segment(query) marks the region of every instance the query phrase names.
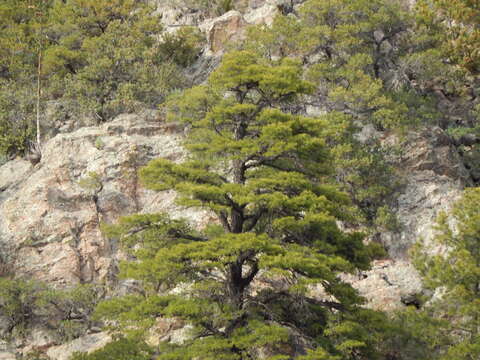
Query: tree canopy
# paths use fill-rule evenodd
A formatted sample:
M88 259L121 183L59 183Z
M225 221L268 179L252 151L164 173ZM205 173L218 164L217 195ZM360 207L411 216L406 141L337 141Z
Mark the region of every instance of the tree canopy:
M146 187L156 190L173 189L177 191L179 204L207 209L215 215L215 222L201 231L194 231L183 220L170 220L164 215L136 215L122 219L119 224L108 229L107 234L121 238L138 261L121 264L123 276L144 281L146 294L116 299L103 303L98 312L107 318L151 325L147 320L160 316L178 317L193 325L192 338L182 345L161 347L159 359L211 358L232 359L258 358L260 352L269 349L274 353L289 347L294 332L299 331L311 340L309 346L315 351L305 359L316 358L322 353L352 358L371 351L362 325L354 319L362 300L353 289L339 278L339 273L368 268L372 257L379 250L374 246L365 246L360 233L345 233L338 228L336 222L344 217L342 209L348 206L348 198L327 181L331 158L325 137L333 117L306 118L288 112L288 105L298 97L311 92L314 86L302 79L301 65L294 60L267 61L250 52L242 51L228 54L206 84L186 91L168 103L172 116L187 123L190 129L186 144L192 156L181 164L162 159L154 160L139 173ZM312 286L321 286L324 296L314 295ZM271 355L271 359L289 358L285 355Z

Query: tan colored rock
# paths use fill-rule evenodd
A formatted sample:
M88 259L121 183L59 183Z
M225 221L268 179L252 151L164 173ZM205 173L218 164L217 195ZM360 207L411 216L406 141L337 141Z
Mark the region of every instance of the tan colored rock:
M231 41L236 41L242 39L245 34L245 29L246 23L241 13L237 11L232 10L215 19L209 20L200 25L200 29L206 33L209 46L209 51L214 54L220 53L224 50L227 43Z
M246 22L250 24L259 25L264 24L268 26L272 25L273 21L275 17L279 12L277 1L256 1L252 7L251 5L251 10L245 13L244 18Z
M382 239L393 259L408 259L408 250L420 237L428 241L434 236L433 226L440 211L448 211L453 203L460 197L463 189L469 182L468 174L458 154L451 143L448 136L439 127L409 134L402 148L403 153L397 162L398 175L405 180L398 194L396 215L401 224L401 233L388 233L382 234ZM399 140L393 136L385 139L386 144L399 145Z
M184 336L182 338L182 334L185 334L191 327L187 325L182 321L178 319L170 318L156 318L156 324L149 330L149 334L146 341L150 346L158 346L162 342L182 343L188 338Z
M4 164L4 165L0 167L0 193L9 187L22 180L28 173L32 167L29 161L18 158Z
M439 211L448 211L452 205L461 195L463 189L468 183L468 175L459 157L446 134L439 127L422 131L409 134L404 142L400 143L399 139L394 135L383 137L383 143L390 145L403 145L401 157L397 159L396 167L399 175L403 180L404 184L399 187L395 212L401 227L400 232L386 232L380 235L381 241L388 251L389 259L374 262L372 270L354 276L350 275L345 277L368 301L368 306L376 309L391 310L402 306L423 291L420 277L410 261L409 249L421 238L429 243L435 235L434 228ZM373 137L382 137L381 133L364 130L359 135L366 139ZM432 247L431 251L436 252L440 250Z
M15 360L17 359L15 354L10 352L2 351L0 351L0 360Z
M269 26L273 23L275 16L281 13L285 14L285 10L289 9L288 13L291 12L298 8L305 0L250 0L250 5L249 10L246 11L244 15L245 21L250 24L261 25L265 25Z
M174 204L175 192L156 193L142 188L138 181L137 170L152 158L163 157L178 161L184 156L184 151L180 145L184 130L176 124L166 124L160 121L157 114L146 114L140 115L121 115L111 122L101 126L83 128L68 134L59 134L44 145L42 161L33 168L26 162L19 160L11 161L0 167L0 184L5 184L0 201L0 248L4 249L2 257L8 252L9 258L15 259L14 266L18 275L32 276L59 286L68 286L82 282L108 280L115 268L118 257L117 245L104 238L99 229L100 222L114 222L119 216L139 212L153 212L168 211L173 217L189 217L195 225L199 226L209 220L206 212L200 212L193 209L180 209Z
M374 262L370 271L362 272L356 275L345 275L344 279L352 284L359 292L363 296L367 299L367 306L374 309L387 311L397 309L407 304L407 301L422 291L422 284L412 264L407 261L396 261L389 259L387 260L379 260Z
M4 341L0 341L0 360L16 360L17 358L14 351L8 343Z
M47 354L51 360L67 360L76 352L83 352L90 353L103 347L107 344L112 341L111 337L108 333L104 332L99 333L86 335L72 341L68 343L58 346L52 346L47 350Z

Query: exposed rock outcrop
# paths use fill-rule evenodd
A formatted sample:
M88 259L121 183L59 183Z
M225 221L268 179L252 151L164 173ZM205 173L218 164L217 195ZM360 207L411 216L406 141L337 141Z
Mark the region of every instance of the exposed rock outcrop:
M98 225L102 222L111 222L123 215L136 212L153 212L164 210L175 215L176 208L173 202L175 195L171 192L153 193L142 188L138 181L137 170L149 160L158 157L164 157L175 160L181 159L184 153L179 143L183 131L176 124L164 124L151 114L142 115L123 115L111 122L99 127L86 127L69 134L59 134L44 145L42 162L33 167L27 162L20 160L11 161L0 168L0 186L3 190L0 196L0 248L4 249L3 256L12 259L17 274L36 278L61 286L94 281L107 280L115 270L116 256L116 244L109 243L102 235ZM198 223L204 220L192 211L182 213Z
M76 352L83 352L90 353L105 346L107 344L112 341L111 336L104 332L99 333L91 334L83 336L73 341L63 345L50 347L45 353L52 359L59 360L67 360Z
M162 22L168 32L176 32L180 27L191 26L196 26L204 33L207 40L207 45L203 55L208 57L221 55L228 43L240 40L245 37L246 29L247 25L271 25L276 15L280 13L287 13L293 11L297 5L301 4L305 0L251 0L247 5L243 2L236 2L235 8L218 17L205 19L201 11L192 11L187 7L181 6L181 2L175 6L161 1L157 3L157 12L162 14Z
M204 23L199 27L202 30L207 34L208 46L208 52L215 54L221 52L224 48L224 47L228 42L241 40L244 36L246 23L241 13L237 11L232 10L219 17Z
M421 279L411 263L409 257L409 248L421 238L428 242L435 236L434 226L439 212L448 210L451 206L460 196L464 187L469 183L468 173L464 167L448 136L439 128L434 128L408 134L405 139L400 140L398 136L363 131L361 136L369 136L382 137L383 144L401 147L401 154L396 160L397 175L402 179L403 185L397 190L397 202L394 210L401 227L398 232L387 232L380 234L381 241L389 253L389 259L374 262L372 270L347 278L368 299L369 307L386 310L402 306L422 291Z

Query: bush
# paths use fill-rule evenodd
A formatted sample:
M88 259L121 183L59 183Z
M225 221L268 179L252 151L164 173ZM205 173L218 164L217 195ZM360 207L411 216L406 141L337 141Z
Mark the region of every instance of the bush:
M9 157L15 154L25 154L29 149L30 141L34 139L35 133L34 123L35 105L35 100L32 94L34 91L28 82L0 80L0 154Z
M58 335L64 340L70 340L79 336L92 324L90 318L94 308L99 299L98 289L90 285L81 285L71 289L61 290L53 289L38 281L0 278L0 315L7 319L6 334L17 336L27 336L28 328L33 324L40 324L57 330Z
M75 353L71 359L72 360L148 360L152 358L153 351L148 345L141 341L134 339L122 338L110 343L101 349L97 350L90 354L80 353Z

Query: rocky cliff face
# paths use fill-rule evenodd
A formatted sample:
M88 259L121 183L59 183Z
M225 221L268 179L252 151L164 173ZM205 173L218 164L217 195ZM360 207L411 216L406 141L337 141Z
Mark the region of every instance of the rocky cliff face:
M358 277L350 276L349 280L368 300L368 305L375 309L390 310L414 302L417 294L422 292L421 280L409 259L409 248L420 239L429 242L435 234L434 227L439 211L448 211L450 207L460 196L463 188L469 183L469 175L448 136L438 127L408 134L402 142L397 136L378 133L372 135L379 137L384 144L401 146L401 155L395 159L397 174L401 180L402 186L397 190L395 212L400 225L398 232L387 232L380 234L380 240L387 250L389 258L374 262L372 270L359 274Z
M183 130L180 126L162 121L157 112L152 111L141 114L121 115L111 122L100 126L80 127L59 125L59 133L44 144L42 161L34 166L26 160L15 159L0 167L0 259L2 271L35 278L59 287L81 283L100 282L109 284L118 291L123 291L128 284L115 282L117 264L123 255L116 244L103 237L99 227L102 222L113 223L119 216L141 212L149 213L164 211L175 217L185 217L199 227L211 220L209 213L190 209L181 209L174 204L175 193L169 191L156 193L143 189L137 178L137 170L149 160L159 157L180 161L186 155L181 146ZM448 137L441 129L435 128L409 134L401 140L395 135L371 131L366 135L377 137L386 144L395 144L403 148L402 154L396 160L398 175L404 184L398 189L395 211L401 225L398 232L380 234L380 240L388 250L389 258L375 262L371 271L347 277L368 300L368 306L380 309L392 309L410 303L422 289L420 280L409 260L408 249L421 237L428 241L434 234L433 225L438 212L449 208L469 181L468 176ZM218 18L203 20L199 14L185 12L181 8L163 7L164 2L158 2L165 25L174 29L177 25L195 24L207 34L208 45L198 73L208 73L227 41L242 38L246 24L271 23L275 14L288 5L294 6L297 1L267 0L252 0L240 11L231 11ZM92 332L67 344L57 344L45 329L37 329L25 340L0 345L0 359L15 359L16 354L39 348L44 350L50 359L66 360L75 351L90 351L102 346L110 340L108 334ZM182 329L177 323L159 322L163 338L171 338Z

